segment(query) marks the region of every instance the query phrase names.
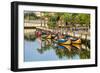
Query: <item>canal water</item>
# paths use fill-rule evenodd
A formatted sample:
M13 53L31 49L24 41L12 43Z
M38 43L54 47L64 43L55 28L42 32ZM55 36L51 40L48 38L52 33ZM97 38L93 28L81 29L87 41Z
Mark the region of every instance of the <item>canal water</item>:
M62 60L73 60L86 59L90 59L90 49L87 44L81 43L83 44L69 45L63 46L57 45L57 44L52 42L52 40L42 40L42 38L35 38L34 40L30 40L25 38L24 41L24 60L25 62L38 61L47 61Z

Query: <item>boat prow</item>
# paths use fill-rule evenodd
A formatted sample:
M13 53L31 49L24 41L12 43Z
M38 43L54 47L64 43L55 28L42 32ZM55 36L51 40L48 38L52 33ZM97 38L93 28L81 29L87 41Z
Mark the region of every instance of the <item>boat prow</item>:
M67 49L69 50L67 51L71 51L71 46L69 45L61 45L63 46Z
M58 44L63 45L70 45L71 44L71 40L63 40L63 42L58 42Z
M50 35L49 35L45 38L50 39L52 38L52 37L51 33Z
M79 44L73 44L71 45L77 48L77 49L81 49L81 45Z
M76 39L78 40L72 40L72 44L81 44L81 39Z

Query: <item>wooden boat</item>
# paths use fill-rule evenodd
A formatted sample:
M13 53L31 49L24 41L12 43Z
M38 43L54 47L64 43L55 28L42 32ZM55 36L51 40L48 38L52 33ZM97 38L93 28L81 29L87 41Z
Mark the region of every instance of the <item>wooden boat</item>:
M47 45L51 45L51 41L52 40L48 39L46 40L45 41L46 46Z
M58 40L58 44L62 45L66 45L71 44L71 40L70 40L60 39L62 40Z
M67 51L71 51L71 45L61 45L64 47L67 49L69 50Z
M65 49L65 47L60 45L57 45L57 48L60 49Z
M79 44L73 44L71 45L77 48L77 49L81 49L81 45Z
M78 40L72 40L72 44L81 44L81 39L76 39Z
M51 33L50 35L49 35L45 38L50 39L52 38L52 37Z
M69 45L58 45L58 47L57 45L58 49L68 49L66 50L71 51L71 46Z
M57 36L53 34L50 34L45 37L48 39L56 39L57 37Z

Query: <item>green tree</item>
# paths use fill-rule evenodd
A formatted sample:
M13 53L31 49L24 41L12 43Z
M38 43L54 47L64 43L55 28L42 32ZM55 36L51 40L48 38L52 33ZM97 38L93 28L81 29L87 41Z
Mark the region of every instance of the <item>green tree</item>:
M90 14L78 14L79 19L79 23L83 26L90 26Z
M24 19L31 20L35 20L39 18L40 17L37 17L35 13L31 12L26 12L28 13L24 13Z

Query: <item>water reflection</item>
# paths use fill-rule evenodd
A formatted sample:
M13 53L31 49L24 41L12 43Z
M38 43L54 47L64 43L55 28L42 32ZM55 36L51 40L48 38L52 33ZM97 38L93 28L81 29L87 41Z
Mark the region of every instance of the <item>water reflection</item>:
M37 36L32 34L32 36L28 36L28 38L25 37L25 43L24 41L25 46L23 47L25 47L25 51L23 52L25 52L24 57L25 58L24 61L41 61L56 60L61 60L76 59L89 59L90 57L90 47L89 45L90 41L84 40L80 41L83 43L73 43L69 44L63 43L64 44L59 43L57 36L55 40L52 36L52 39L51 36L48 36L48 38L46 38L46 35ZM68 40L67 43L69 43ZM60 41L62 41L61 39Z
M58 57L61 58L65 57L72 58L76 55L79 56L80 59L89 59L90 57L90 50L88 46L84 44L74 44L68 45L64 44L66 45L62 45L52 42L54 41L50 39L46 39L48 40L42 41L42 43L41 48L38 48L37 51L42 54L48 50L52 49L49 47L53 47L52 48L55 52Z

